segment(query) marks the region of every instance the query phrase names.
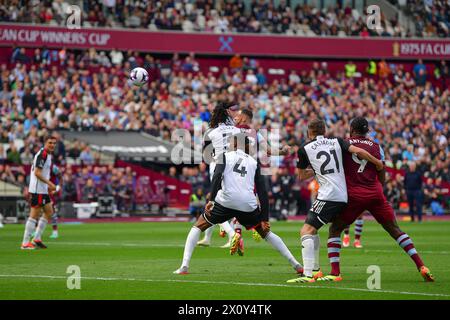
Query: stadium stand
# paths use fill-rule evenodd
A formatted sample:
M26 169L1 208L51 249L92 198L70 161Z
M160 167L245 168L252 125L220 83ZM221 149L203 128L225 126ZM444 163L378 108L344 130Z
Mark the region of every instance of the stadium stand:
M0 100L2 116L0 131L0 161L11 164L29 164L40 145L38 140L49 130L111 130L140 131L169 140L171 128L183 128L193 131L194 122L201 122L205 130L213 106L211 102L219 98L231 98L241 102L241 107L253 108L258 128L279 128L282 139L293 145L300 145L305 139L306 122L311 117L319 115L326 119L331 134L344 135L351 118L359 114L366 114L371 120L372 138L383 143L387 154L388 163L395 173L385 187L398 207L405 197L398 169L404 170L408 161L416 161L430 184L445 184L450 181L448 151L449 72L445 60L433 66L419 61L415 64L378 62L377 74L369 74L364 67L365 63L356 62L355 78L345 77L346 62L314 62L305 68L272 74L259 65L269 62L249 57L234 56L214 73L203 66L209 62L192 54L181 57L177 54L161 59L146 55L115 50L110 52L98 52L94 49L82 51L14 48L10 61L2 65ZM87 165L89 175L96 174L90 166L99 162L100 155L80 141L60 141L55 155L60 163ZM128 84L122 80L134 64L145 65L150 72L152 80L148 87L138 90L128 90ZM146 190L148 182L138 178L136 200L143 202L158 202ZM186 168L179 178L194 185L198 173ZM12 176L6 169L2 174L2 180L18 183L23 174L19 172ZM301 192L303 200L308 201L309 195L303 193L308 187L301 184L291 192ZM295 159L285 158L284 164L292 175ZM85 187L86 179L77 183L77 200L81 199L80 189ZM444 206L448 209L448 198L444 192L438 194ZM280 177L287 174L280 169ZM302 212L300 203L296 212Z
M351 118L361 114L371 119L372 138L383 143L391 176L385 190L397 209L405 199L401 176L409 161L415 161L423 174L428 207L437 198L448 211L449 207L448 187L450 180L448 153L449 149L448 113L450 102L448 61L422 62L373 60L368 61L272 59L235 54L231 57L210 57L179 53L152 55L135 51L53 48L42 46L38 48L0 48L0 148L1 180L21 186L26 185L25 173L18 168L29 165L40 146L40 139L50 130L68 130L137 131L170 141L172 128L183 128L192 131L195 123L201 123L205 130L215 100L225 98L239 101L242 107L253 108L257 128L279 129L282 140L292 145L300 145L306 138L305 123L317 114L326 120L330 133L343 136ZM97 27L213 33L250 33L318 37L346 37L449 38L449 1L391 0L395 14L382 15L381 29L368 30L365 24L364 6L358 1L266 0L127 1L121 0L47 0L35 1L15 0L0 3L0 21L8 23L43 24L60 27L66 23L69 5L82 7L82 27ZM126 207L155 203L160 205L171 203L164 186L133 169L136 174L132 183L110 174L107 182L71 177L80 165L90 177L105 169L104 163L114 163L114 159L93 149L83 141L59 139L55 155L68 179L73 179L75 188L64 193L79 202L88 201L113 184L123 191L115 200ZM295 180L289 194L272 194L274 216L281 217L280 204L299 195L302 200L292 206L291 212L304 213L310 198L307 184ZM170 176L190 184L194 190L201 188L207 193L207 170L202 166L191 168L170 168ZM124 81L130 69L142 65L149 71L151 82L143 88L130 90L130 84ZM292 175L296 157L284 157L281 168L267 182L270 188L285 181L284 177ZM414 23L413 29L400 21L401 17ZM446 46L442 45L433 54L445 54ZM136 191L131 200L127 195L130 188ZM416 49L411 46L405 49L403 56ZM120 176L121 168L109 168Z
M189 32L217 32L272 33L305 36L358 36L409 37L413 36L440 37L448 37L449 33L448 14L449 10L447 1L434 1L433 6L424 1L408 1L407 12L415 21L415 34L401 25L396 17L389 19L382 17L382 28L378 30L370 30L365 27L365 18L362 7L351 7L352 2L336 1L321 2L308 0L282 0L278 1L252 0L217 1L213 0L181 1L164 0L160 1L123 1L119 0L99 1L49 1L33 1L17 0L0 6L1 21L61 25L67 18L67 7L71 4L83 5L83 27L111 27L144 28L152 30L173 30ZM424 9L427 14L423 16Z
M400 7L408 16L412 18L414 22L415 32L413 35L419 37L449 37L450 33L450 25L449 21L450 9L450 2L443 0L431 1L413 0L401 1L405 4L401 7L398 0L389 0L392 4Z

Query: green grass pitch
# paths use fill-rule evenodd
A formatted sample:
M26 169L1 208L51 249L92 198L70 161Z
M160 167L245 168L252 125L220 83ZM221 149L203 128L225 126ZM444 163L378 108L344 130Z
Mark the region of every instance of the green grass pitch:
M189 275L180 276L171 273L180 265L185 240L191 224L187 223L120 223L64 224L60 226L60 239L49 240L50 226L43 238L49 249L45 250L26 251L19 249L24 225L8 225L0 231L0 299L230 299L434 299L450 299L450 222L426 222L419 225L405 222L400 225L412 238L426 265L430 267L437 281L433 284L424 282L410 259L376 222L366 221L363 236L363 249L343 248L341 255L343 281L339 283L287 284L286 280L296 277L291 266L266 242L256 243L251 237L251 232L244 231L245 253L243 257L229 255L228 250L219 248L225 241L218 236L218 227L214 232L212 248L195 248ZM299 260L301 253L298 234L302 222L277 222L272 224L272 230L280 236ZM68 290L67 285L67 267L75 264L81 269L81 290ZM381 290L371 290L367 289L367 268L372 264L381 268ZM321 262L324 272L329 271L326 247L326 227L321 232Z

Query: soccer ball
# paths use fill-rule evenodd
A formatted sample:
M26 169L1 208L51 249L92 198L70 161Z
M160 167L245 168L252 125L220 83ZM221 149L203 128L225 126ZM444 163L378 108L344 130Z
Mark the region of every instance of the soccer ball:
M149 80L149 76L147 71L144 68L138 67L132 70L129 77L132 83L137 86L143 86Z

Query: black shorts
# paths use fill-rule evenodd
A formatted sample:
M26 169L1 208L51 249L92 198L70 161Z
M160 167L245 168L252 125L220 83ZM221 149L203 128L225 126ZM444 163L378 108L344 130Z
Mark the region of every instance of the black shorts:
M348 203L342 202L326 201L317 199L314 202L307 216L305 223L306 223L314 227L318 230L324 225L332 221L337 215L341 213L347 204Z
M38 207L42 207L49 203L51 203L51 200L48 194L40 194L30 193L31 197L31 207L34 208Z
M215 202L214 206L209 215L205 212L202 214L206 221L212 225L220 224L229 220L236 217L240 224L241 224L248 229L255 227L261 223L261 217L259 207L252 212L245 212L237 210L227 208Z

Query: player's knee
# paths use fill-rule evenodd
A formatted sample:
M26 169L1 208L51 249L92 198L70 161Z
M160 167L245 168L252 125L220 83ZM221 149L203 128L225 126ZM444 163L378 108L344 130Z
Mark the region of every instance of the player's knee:
M31 208L30 213L30 218L38 220L40 216L40 209L36 208Z
M205 222L198 224L198 222L195 226L201 230L202 232L209 228L210 227L212 226L210 225L206 222Z
M49 222L52 218L53 214L53 212L44 212L44 216Z
M395 239L397 239L402 233L401 229L396 225L391 223L389 223L385 226L385 230Z
M300 235L302 236L307 235L316 234L317 232L316 228L309 224L305 223L301 230Z
M204 231L210 227L211 227L211 224L210 224L206 221L202 215L200 215L200 216L197 221L196 220L195 227L196 227L202 231Z
M333 223L332 223L329 228L329 236L332 237L337 237L341 234L345 227L345 226L340 225Z

